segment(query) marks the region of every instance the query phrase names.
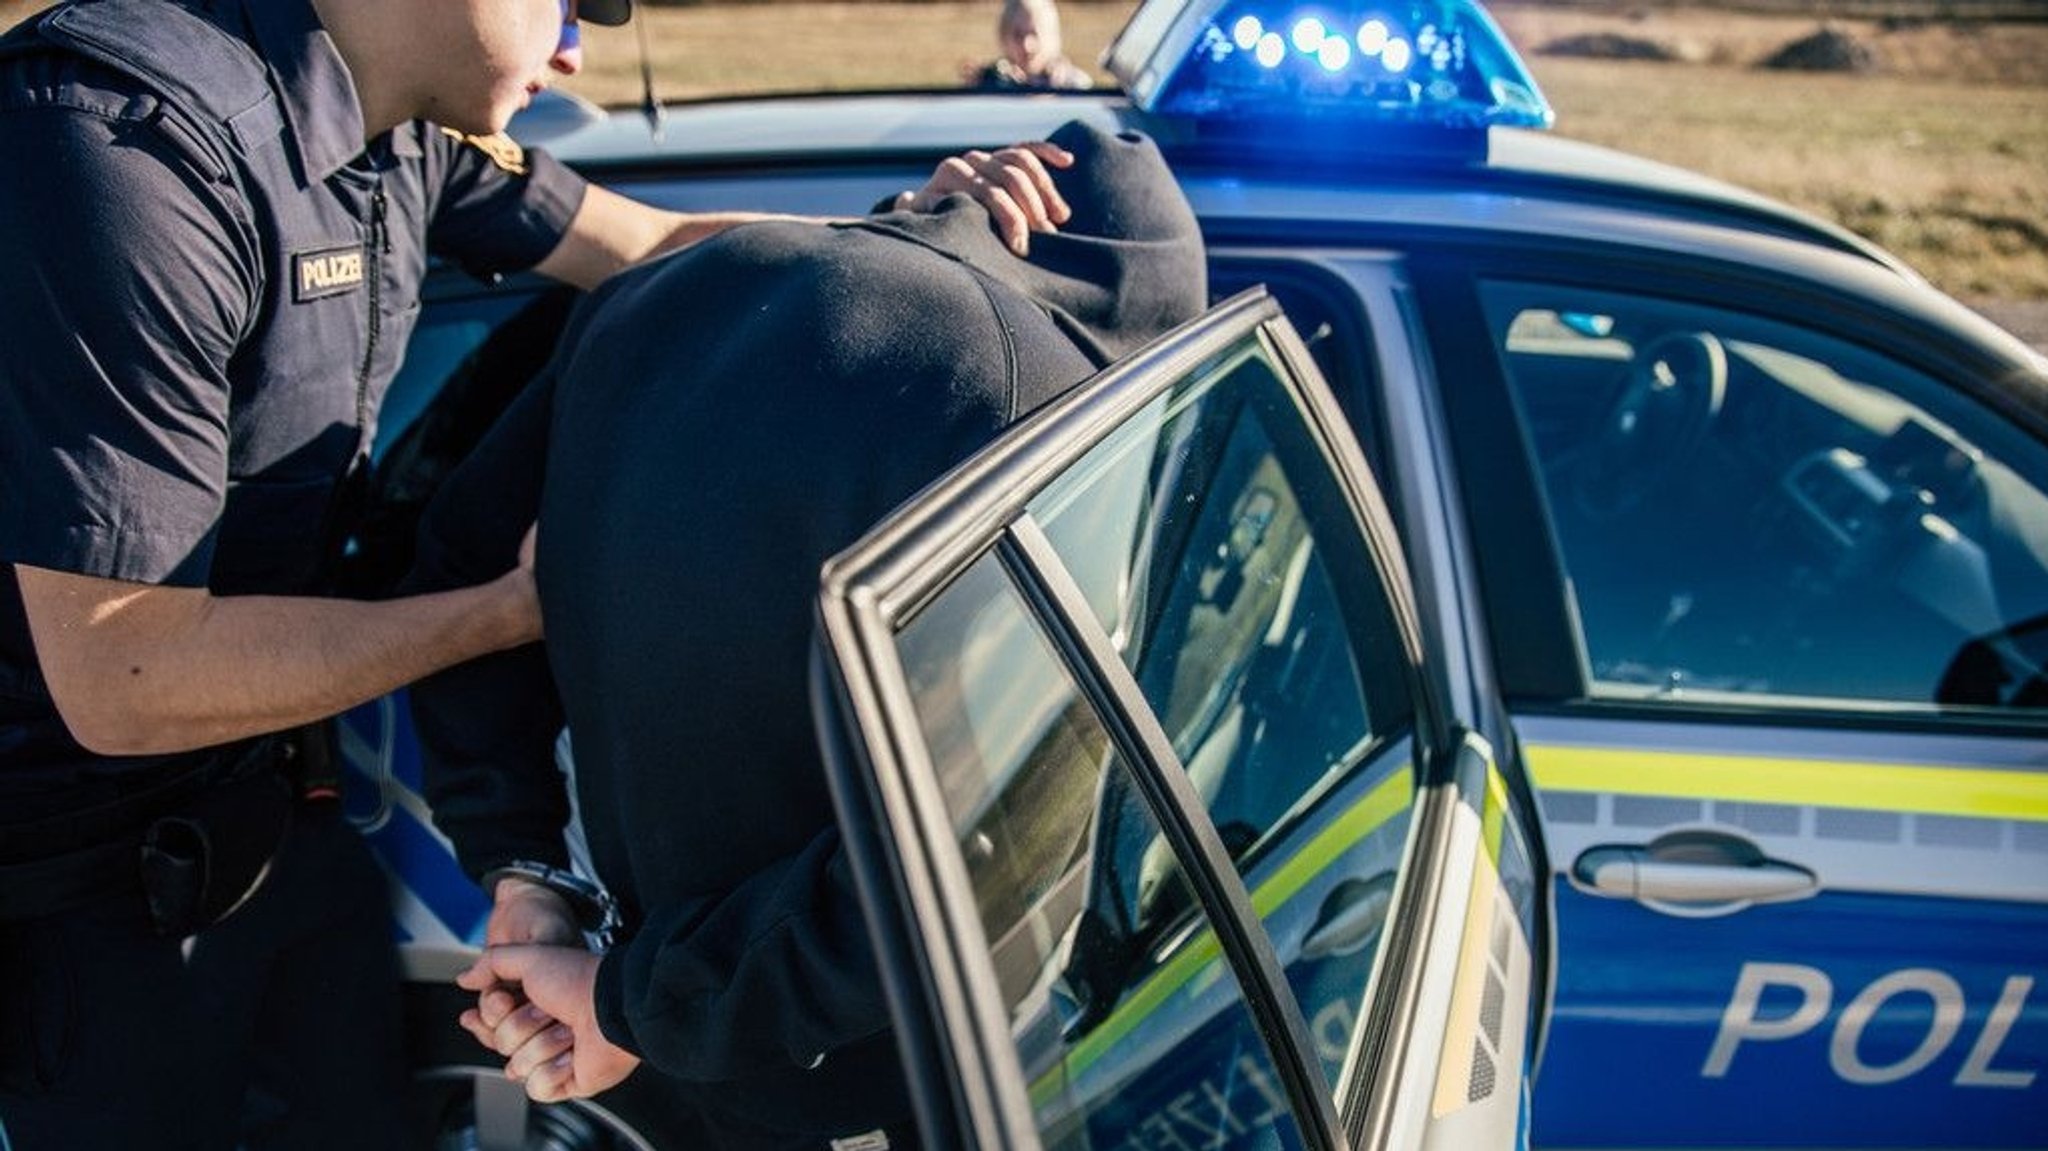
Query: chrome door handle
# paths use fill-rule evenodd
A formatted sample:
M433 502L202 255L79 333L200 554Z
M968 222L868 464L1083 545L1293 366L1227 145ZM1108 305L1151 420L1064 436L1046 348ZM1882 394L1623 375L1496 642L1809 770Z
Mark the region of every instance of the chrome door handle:
M1392 872L1382 872L1368 880L1346 878L1324 900L1316 922L1304 938L1300 950L1301 958L1308 959L1350 954L1376 942L1391 908L1394 877Z
M1649 858L1643 848L1594 848L1581 856L1574 870L1596 892L1623 898L1646 898L1678 902L1764 901L1794 897L1816 886L1814 875L1796 866L1770 861L1752 865L1668 863Z
M1691 831L1665 835L1645 845L1606 845L1589 848L1574 861L1572 876L1581 888L1606 897L1632 899L1660 909L1683 913L1715 913L1737 910L1752 904L1801 898L1818 890L1819 880L1812 871L1791 863L1767 858L1756 845L1741 837L1719 832Z

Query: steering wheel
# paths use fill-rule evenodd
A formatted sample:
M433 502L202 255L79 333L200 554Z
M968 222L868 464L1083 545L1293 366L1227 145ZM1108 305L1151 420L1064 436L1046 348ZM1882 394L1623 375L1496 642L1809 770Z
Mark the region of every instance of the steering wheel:
M1574 457L1568 481L1574 503L1590 520L1614 520L1643 505L1687 472L1725 402L1728 371L1726 352L1718 338L1707 332L1682 332L1659 336L1638 350L1617 387L1588 445Z

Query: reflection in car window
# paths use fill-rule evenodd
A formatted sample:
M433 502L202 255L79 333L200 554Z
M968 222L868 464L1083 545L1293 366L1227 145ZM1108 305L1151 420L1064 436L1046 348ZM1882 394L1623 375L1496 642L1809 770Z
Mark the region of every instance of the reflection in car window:
M1306 796L1361 758L1370 742L1407 723L1411 701L1402 685L1400 646L1352 517L1261 347L1245 349L1157 402L1033 503L1032 509L1136 676L1209 808L1224 842L1241 863Z
M1202 920L1168 942L1151 938L1141 929L1150 902L1194 907L1179 868L1132 871L1120 843L1157 843L1160 833L1105 729L996 558L979 560L898 634L899 651L938 782L961 847L1041 1132L1051 1149L1168 1146L1297 1148L1302 1140L1237 981Z
M1495 282L1481 287L1486 310L1528 440L1535 453L1576 604L1594 690L1606 695L1676 699L1785 697L1833 702L2041 708L2048 705L2048 628L2048 451L1954 389L1885 357L1789 324L1697 305L1537 285Z
M1356 1029L1399 859L1412 787L1403 744L1393 742L1411 723L1412 699L1390 605L1352 514L1263 345L1253 342L1207 366L1133 418L1034 501L1031 510L1140 685L1268 925L1333 1087ZM1121 837L1108 845L1118 873L1140 880L1136 925L1140 932L1169 932L1190 906L1183 884L1165 882L1175 862L1166 843L1155 835Z

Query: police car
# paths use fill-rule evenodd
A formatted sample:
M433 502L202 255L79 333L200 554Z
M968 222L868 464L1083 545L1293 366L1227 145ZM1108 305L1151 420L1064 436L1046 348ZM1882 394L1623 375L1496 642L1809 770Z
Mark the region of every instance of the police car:
M2042 1147L2048 1128L2048 362L1856 236L1733 187L1545 134L1552 114L1488 15L1466 0L1150 0L1109 51L1122 93L1025 98L962 94L760 99L667 107L661 120L553 103L525 129L599 181L666 206L848 213L919 182L943 155L1043 135L1075 117L1159 139L1206 229L1218 308L1102 376L930 490L821 574L815 714L930 1143L966 1147ZM485 906L427 822L401 700L347 717L356 811L402 884L396 918L420 998L419 1056L444 1146L659 1146L659 1122L627 1097L531 1110L453 1026L445 979L479 937ZM483 288L452 273L434 279L378 444L395 524L516 383L539 368L567 301L533 281Z

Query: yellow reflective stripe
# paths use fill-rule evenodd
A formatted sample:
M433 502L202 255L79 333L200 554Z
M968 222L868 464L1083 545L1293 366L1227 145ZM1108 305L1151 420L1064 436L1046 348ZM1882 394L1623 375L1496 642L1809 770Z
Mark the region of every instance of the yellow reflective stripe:
M1312 878L1340 858L1345 851L1409 809L1413 801L1413 767L1406 763L1344 812L1250 894L1254 909L1262 920L1299 892ZM1221 955L1212 927L1192 939L1175 958L1151 976L1061 1062L1065 1069L1076 1078L1172 995L1176 994L1207 965ZM1050 1071L1031 1085L1033 1105L1043 1104L1057 1088L1058 1076Z
M1719 753L1691 753L1567 745L1524 744L1525 757L1535 782L1543 791L1569 791L1769 803L1804 806L2048 822L2048 772L1920 765L1900 765L1782 758Z
M1489 762L1485 791L1485 799L1482 814L1482 843L1488 857L1498 871L1509 802L1504 777L1495 764Z
M1164 1002L1177 993L1203 969L1220 958L1220 948L1212 928L1206 929L1184 946L1182 952L1147 980L1093 1032L1084 1039L1062 1063L1073 1078L1077 1078ZM1049 1075L1033 1086L1034 1103L1042 1103L1040 1087L1056 1077Z
M1262 919L1276 911L1347 851L1413 804L1413 764L1406 763L1323 830L1251 893L1253 907Z

